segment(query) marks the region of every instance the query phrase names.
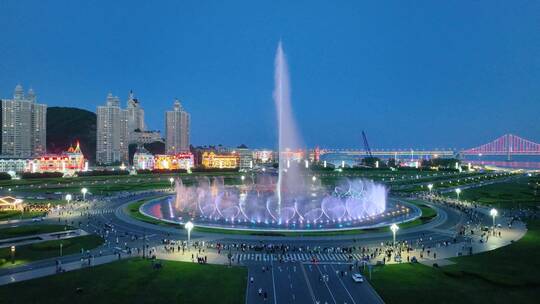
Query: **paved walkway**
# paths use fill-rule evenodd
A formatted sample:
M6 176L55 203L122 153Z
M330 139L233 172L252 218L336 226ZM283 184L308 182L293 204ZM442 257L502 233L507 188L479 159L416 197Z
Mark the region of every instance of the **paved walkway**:
M53 275L58 273L58 266L48 266L35 269L19 272L7 275L0 276L0 285L4 285L17 282ZM109 255L105 256L92 258L89 264L88 259L82 262L78 261L66 263L61 265L61 268L65 271L70 271L77 270L94 266L112 262L118 260L118 255Z
M81 229L75 229L73 230L59 231L55 232L23 236L5 239L0 239L0 248L9 247L13 245L19 246L26 245L48 241L57 240L62 240L82 236L90 234Z

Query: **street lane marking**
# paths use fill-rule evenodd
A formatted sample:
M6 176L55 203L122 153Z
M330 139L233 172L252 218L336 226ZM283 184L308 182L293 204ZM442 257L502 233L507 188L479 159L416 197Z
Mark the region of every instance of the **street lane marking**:
M303 265L302 263L301 266L301 267L303 274L305 280L310 294L314 303L317 303L313 290L308 278L307 274Z
M337 302L331 290L328 285L326 280L323 279L323 281L331 296L331 297L335 304L337 304ZM322 277L323 274L318 265L316 266L319 271ZM326 271L326 265L323 266Z
M353 303L353 304L357 304L356 303L354 300L354 299L343 282L341 279L341 278L336 272L336 276L343 287L351 299ZM334 271L335 269L333 265L332 264L331 266Z
M274 303L277 304L276 291L275 284L274 271L273 262L271 262L272 276L273 289L274 297Z

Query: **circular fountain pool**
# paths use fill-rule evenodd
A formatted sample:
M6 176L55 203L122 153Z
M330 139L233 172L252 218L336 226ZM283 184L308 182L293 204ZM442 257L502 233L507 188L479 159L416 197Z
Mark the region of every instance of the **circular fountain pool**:
M174 195L150 201L140 207L142 214L164 221L181 224L190 221L199 227L238 230L269 231L316 231L323 230L330 231L371 228L389 225L393 223L412 220L420 215L420 211L417 207L395 200L388 200L385 186L368 180L358 179L344 179L335 186L322 186L316 178L293 188L284 187L277 192L278 184L277 178L270 175L261 175L242 179L240 185L225 185L222 177L198 177L193 185L187 186L183 185L181 180L176 180Z

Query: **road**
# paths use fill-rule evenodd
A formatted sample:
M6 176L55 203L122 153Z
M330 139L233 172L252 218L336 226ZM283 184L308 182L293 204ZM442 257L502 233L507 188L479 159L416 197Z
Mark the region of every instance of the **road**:
M259 262L246 263L249 270L249 279L247 293L247 303L335 303L379 303L383 302L367 281L360 283L355 283L351 276L357 269L351 271L352 263L332 263L280 262L263 263ZM264 293L268 294L265 301ZM263 295L258 294L261 289Z

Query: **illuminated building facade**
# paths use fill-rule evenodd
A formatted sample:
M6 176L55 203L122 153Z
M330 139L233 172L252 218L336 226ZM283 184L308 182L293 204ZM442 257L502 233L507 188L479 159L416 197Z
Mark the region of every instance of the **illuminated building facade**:
M80 149L79 143L74 147L70 146L68 150L61 154L48 154L37 157L29 161L26 171L34 173L57 172L70 173L88 170L88 163Z
M245 148L238 148L236 151L239 157L239 168L242 169L252 169L254 164L253 155L253 154L252 150Z
M22 200L11 196L6 196L4 197L0 197L0 210L3 211L23 210L24 206L24 204Z
M240 159L238 154L234 153L226 154L217 154L213 152L204 152L202 155L202 166L205 168L210 168L231 169L238 168Z
M133 160L133 164L136 170L153 170L155 165L155 163L154 156L149 152L142 146L139 146L134 154Z
M257 150L253 152L253 158L256 163L269 163L273 161L274 157L274 152L271 150Z
M295 151L290 150L286 149L288 150L283 151L280 153L280 157L284 157L286 159L284 160L296 161L300 161L304 159L305 159L305 151L301 150L300 149Z
M23 158L0 158L0 172L24 172L26 169L30 160L31 159Z
M153 168L160 170L172 170L183 169L188 170L194 167L194 158L192 153L180 153L173 155L155 155L154 158L155 163Z

